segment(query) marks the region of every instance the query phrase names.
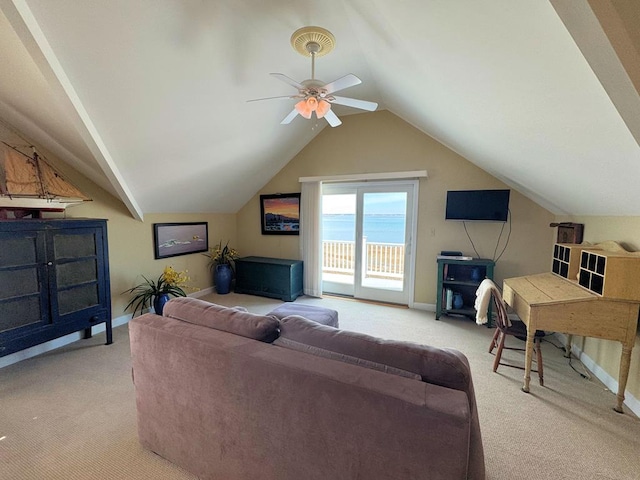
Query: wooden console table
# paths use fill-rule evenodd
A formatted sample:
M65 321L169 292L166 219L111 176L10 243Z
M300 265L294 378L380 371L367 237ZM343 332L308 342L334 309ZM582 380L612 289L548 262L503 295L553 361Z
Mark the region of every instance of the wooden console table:
M529 392L534 335L536 330L543 330L618 341L622 343L618 382L617 403L613 410L623 414L624 394L628 377L632 350L634 346L640 305L638 301L606 298L591 292L573 282L550 273L505 279L503 285L503 298L526 325L527 331L524 384L522 388L523 392Z

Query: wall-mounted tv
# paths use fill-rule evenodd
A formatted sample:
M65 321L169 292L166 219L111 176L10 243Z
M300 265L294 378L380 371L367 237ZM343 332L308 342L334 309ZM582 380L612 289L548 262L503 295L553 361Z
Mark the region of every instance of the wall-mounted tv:
M450 220L473 221L485 221L506 222L508 214L510 190L466 190L462 191L448 191L447 195L445 219Z

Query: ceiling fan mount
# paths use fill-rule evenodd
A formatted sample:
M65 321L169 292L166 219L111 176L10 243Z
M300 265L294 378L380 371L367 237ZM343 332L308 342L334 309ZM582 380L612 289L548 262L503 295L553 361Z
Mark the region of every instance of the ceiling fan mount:
M291 37L291 44L295 51L306 57L314 56L318 57L323 56L331 52L335 47L335 38L331 32L323 28L314 26L300 28L293 33Z
M298 114L310 120L314 111L317 118L325 118L332 127L338 126L342 123L331 109L331 105L335 103L369 111L373 111L378 107L377 103L350 98L331 95L340 90L360 84L361 80L353 74L348 74L332 82L326 84L322 81L315 79L315 58L329 53L335 48L335 38L329 31L320 27L311 26L298 29L291 35L291 44L295 51L312 59L312 66L311 79L298 82L283 74L273 72L271 75L292 86L298 90L298 94L271 98L292 99L299 99L293 110L281 123L288 125Z

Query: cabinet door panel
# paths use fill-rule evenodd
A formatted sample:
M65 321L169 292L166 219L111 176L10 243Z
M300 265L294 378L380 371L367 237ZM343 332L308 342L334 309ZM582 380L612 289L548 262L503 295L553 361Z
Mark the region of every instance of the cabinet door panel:
M41 305L39 296L29 296L0 302L0 332L5 332L19 328L39 323L42 321L43 314L41 309Z
M95 232L83 233L77 233L71 231L67 232L56 233L53 237L54 253L54 258L57 260L72 258L96 256L96 247Z
M55 286L53 295L51 299L51 306L55 318L62 322L75 322L81 319L86 319L94 315L106 297L106 292L101 292L100 285L100 274L103 270L102 259L103 246L100 231L93 228L72 228L57 232L51 236L49 248L54 254L55 275L50 279L50 283Z
M22 236L17 236L12 233L0 232L0 332L15 331L11 334L19 333L16 329L42 323L50 323L50 316L48 310L48 294L41 284L42 280L45 276L44 259L38 257L38 246L42 247L44 243L44 237L36 232L28 232Z
M32 295L39 296L40 292L40 288L38 280L38 273L36 267L0 271L0 301L10 299L14 297L27 296Z
M59 289L73 286L89 282L95 282L98 277L97 265L95 259L84 259L57 265L56 274L57 285Z
M94 306L100 306L98 287L96 283L92 284L82 285L58 291L57 297L58 301L58 311L60 316L69 314L75 312L81 311Z
M36 251L37 239L37 235L35 234L20 238L4 235L0 236L0 268L17 266L30 265L36 264L37 258Z

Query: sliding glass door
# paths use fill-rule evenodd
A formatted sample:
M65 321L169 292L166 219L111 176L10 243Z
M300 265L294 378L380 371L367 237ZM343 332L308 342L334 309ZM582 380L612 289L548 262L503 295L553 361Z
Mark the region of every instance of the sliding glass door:
M322 220L323 226L323 292L394 303L407 304L410 300L409 293L413 284L413 261L412 240L414 233L414 201L417 182L388 182L349 184L323 184Z

